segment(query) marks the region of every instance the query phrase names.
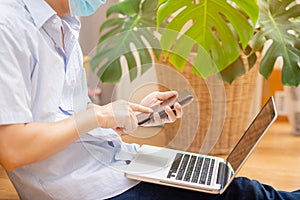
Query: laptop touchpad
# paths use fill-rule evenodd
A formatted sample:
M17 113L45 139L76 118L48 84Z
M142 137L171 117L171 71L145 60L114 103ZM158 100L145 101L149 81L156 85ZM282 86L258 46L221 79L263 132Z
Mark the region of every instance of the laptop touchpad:
M127 169L128 171L132 171L135 173L149 173L162 170L168 166L169 160L167 157L161 157L157 155L145 154L139 154L135 161L131 163Z
M137 163L146 165L150 165L158 167L165 167L167 164L169 159L164 157L160 157L156 155L146 154L140 154L136 161Z

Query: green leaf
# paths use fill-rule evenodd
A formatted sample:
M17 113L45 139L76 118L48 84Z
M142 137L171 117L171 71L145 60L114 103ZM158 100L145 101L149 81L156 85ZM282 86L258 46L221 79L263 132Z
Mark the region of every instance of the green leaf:
M232 0L234 2L240 7L242 11L246 13L246 14L251 20L254 26L255 25L256 25L258 18L259 14L259 10L257 0L251 1Z
M208 76L216 73L216 70L214 65L211 60L209 55L203 47L199 46L198 45L198 49L196 53L196 57L194 63L192 61L193 65L193 72L204 78Z
M91 69L97 72L98 77L104 82L109 82L111 83L118 82L121 77L118 76L118 80L114 77L116 76L110 68L114 68L114 65L121 66L121 57L123 56L126 60L131 82L137 77L137 66L144 66L153 63L152 56L151 58L152 52L160 48L154 45L160 44L157 40L155 44L153 41L151 48L147 46L144 40L150 37L146 34L151 34L148 29L137 29L139 30L123 32L107 39L100 43L99 43L95 53L90 63ZM134 54L136 54L140 58L138 63ZM105 78L101 77L106 74ZM142 70L143 73L146 72ZM152 54L155 55L155 53Z
M125 56L127 63L129 71L130 79L132 82L137 76L137 67L136 69L137 64L133 54L131 53L127 53L123 56Z
M99 31L100 33L104 30L108 28L111 28L116 26L121 27L124 22L124 19L122 18L111 18L113 19L108 19L105 21L103 23L100 27Z
M252 52L261 51L266 41L265 37L263 36L263 32L259 31L256 33L255 33L250 43L251 43L252 48Z
M115 35L120 33L121 30L122 32L122 25L118 25L120 26L116 26L110 29L111 30L102 35L98 42L100 43L110 38L111 37L115 36Z
M125 0L119 3L114 4L107 10L106 15L108 17L112 14L121 14L126 16L135 15L139 12L139 8L141 1L142 0Z
M194 43L193 39L185 35L184 35L178 39L177 44L175 47L171 49L169 53L169 62L182 72L187 62L191 63L193 67L193 71L197 74L202 77L206 77L209 75L213 74L213 65L211 61L210 56L205 49L197 44ZM176 32L169 30L164 30L168 33L169 37L173 35L173 33L177 34ZM193 50L194 54L190 55ZM193 57L195 58L193 59L189 59ZM194 56L192 55L197 54Z
M168 0L159 0L158 3L159 6L167 1Z
M220 72L220 74L222 78L223 81L228 83L230 84L237 78L243 75L248 71L251 70L256 63L257 61L257 57L256 52L254 52L252 48L248 45L238 59L231 64L226 68ZM245 65L244 61L246 61L248 65ZM245 57L246 60L243 60L243 57Z
M139 52L141 63L145 63L141 66L141 72L142 74L146 72L151 66L152 68L152 63L149 63L146 61L151 60L151 55L147 49L140 49L138 50Z
M282 83L285 85L298 86L300 83L300 69L299 65L300 61L300 48L299 50L300 36L299 30L300 24L300 5L295 4L295 1L291 0L280 1L278 0L271 0L269 3L265 1L261 3L261 9L260 22L262 26L261 32L267 40L272 40L272 43L266 52L264 57L261 62L260 73L266 78L268 78L272 72L275 62L278 57L282 57L283 61L282 76Z
M185 37L181 37L177 42L177 45L175 46L174 47L170 53L169 59L172 64L182 71L183 70L190 55L190 53L194 45L194 41Z
M113 83L118 82L122 75L122 71L120 63L118 60L116 60L112 62L110 67L108 67L105 71L99 70L97 74L101 79L102 83L103 82ZM112 75L113 73L113 77Z
M244 55L246 56L249 67L249 70L256 64L257 60L257 58L256 51L252 51L254 50L251 48L252 47L248 45L244 51Z
M254 32L254 26L257 20L259 11L256 0L239 1L237 0L230 1L220 0L202 0L195 4L194 1L162 0L159 3L157 18L157 25L160 26L165 20L169 20L166 29L172 30L178 34L169 34L169 31L165 31L162 36L161 41L162 48L168 51L181 48L184 42L181 38L183 33L193 40L194 45L203 46L210 55L214 63L212 66L216 66L219 71L223 70L240 56L240 43L243 49L246 47ZM179 58L175 56L171 62L174 62L180 64L177 68L182 68L181 62L178 62ZM212 69L204 71L206 69L202 68L203 72L199 72L202 74L210 74L206 71L213 71ZM190 43L188 43L186 51L190 51ZM189 58L185 57L181 58L186 60ZM170 16L175 16L171 18ZM183 55L188 56L188 54Z
M220 72L222 78L224 82L226 82L230 84L237 78L242 75L246 72L245 69L242 59L239 57L238 59L226 68Z
M152 29L155 29L156 23L156 16L157 0L125 0L115 4L108 9L106 14L109 18L101 25L99 30L100 34L99 43L93 55L90 64L92 70L96 72L101 81L113 83L118 82L122 76L122 68L121 57L125 58L127 63L130 80L133 81L138 76L137 71L138 65L142 68L141 72L143 73L152 66L153 60L152 54L158 58L160 54L160 44L158 38L153 35Z

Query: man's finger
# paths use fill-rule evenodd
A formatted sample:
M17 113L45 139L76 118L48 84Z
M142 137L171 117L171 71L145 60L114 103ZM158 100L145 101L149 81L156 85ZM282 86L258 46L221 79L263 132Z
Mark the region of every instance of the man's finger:
M182 107L179 103L175 103L174 105L174 109L176 113L176 118L181 118L183 113L182 112Z
M178 95L177 91L168 91L166 92L159 92L156 94L156 98L159 100L165 100L170 98L174 96L178 96Z
M131 109L135 112L140 112L149 113L154 111L150 108L145 106L139 105L141 104L131 103L130 101L129 105Z
M174 122L176 120L176 116L172 109L170 107L166 107L165 109L165 113L166 112L168 116L168 120L167 123Z

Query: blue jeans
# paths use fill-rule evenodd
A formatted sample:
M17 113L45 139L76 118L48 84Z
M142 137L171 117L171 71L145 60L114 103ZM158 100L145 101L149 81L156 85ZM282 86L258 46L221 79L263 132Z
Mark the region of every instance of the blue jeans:
M250 180L246 178L235 178L234 180L224 193L221 195L208 194L187 190L170 187L148 183L142 182L133 188L129 190L122 194L110 199L111 200L175 200L191 200L195 199L200 200L300 200L300 190L292 192L278 191L272 187L267 185L262 184L257 181Z

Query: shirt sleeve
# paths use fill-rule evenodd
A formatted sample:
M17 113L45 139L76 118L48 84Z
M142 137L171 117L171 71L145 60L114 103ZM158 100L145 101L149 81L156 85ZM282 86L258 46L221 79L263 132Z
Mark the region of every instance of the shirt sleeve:
M0 58L0 67L1 71L0 76L0 90L1 94L0 103L0 124L9 124L24 123L32 121L32 114L30 109L31 105L31 96L30 92L31 86L30 82L31 82L30 52L27 44L27 38L24 38L23 34L5 24L0 24Z

